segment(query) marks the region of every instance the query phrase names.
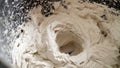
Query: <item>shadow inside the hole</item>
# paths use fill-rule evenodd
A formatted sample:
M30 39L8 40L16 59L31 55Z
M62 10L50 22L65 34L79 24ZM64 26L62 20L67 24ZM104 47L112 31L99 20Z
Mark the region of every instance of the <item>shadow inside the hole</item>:
M78 43L74 41L70 41L70 42L64 45L63 45L59 48L61 53L70 54L68 55L73 56L77 55L83 51L83 49L81 45L81 44Z
M57 34L56 39L56 43L58 44L58 48L61 53L67 54L71 56L75 56L79 54L83 51L83 45L82 47L83 40L81 38L77 38L79 37L75 35L74 32L73 32L69 30L65 30L67 31L62 31Z

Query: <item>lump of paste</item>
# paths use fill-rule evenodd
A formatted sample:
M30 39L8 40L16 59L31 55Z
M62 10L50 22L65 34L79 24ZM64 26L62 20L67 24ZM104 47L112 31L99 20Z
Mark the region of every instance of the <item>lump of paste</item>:
M42 15L40 11L41 7L39 6L32 9L28 14L29 18L30 16L32 18L28 22L23 24L18 27L17 32L18 33L20 34L18 39L15 40L12 45L14 46L12 54L13 63L15 67L16 68L119 68L120 66L119 58L118 58L120 54L119 52L120 42L120 15L116 16L115 13L118 13L114 11L114 10L107 7L106 6L95 3L83 2L79 2L76 0L66 0L64 4L61 5L61 3L57 2L54 3L55 9L53 12L53 15L46 17Z

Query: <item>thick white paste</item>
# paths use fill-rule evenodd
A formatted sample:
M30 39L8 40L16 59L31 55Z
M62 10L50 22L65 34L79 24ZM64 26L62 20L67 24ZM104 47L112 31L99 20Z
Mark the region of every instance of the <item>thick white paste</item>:
M119 68L119 61L117 57L120 55L119 52L118 48L120 43L120 16L116 16L111 13L111 12L115 12L113 10L109 9L105 6L98 4L94 4L86 2L84 3L78 3L77 0L66 0L66 4L69 3L68 8L66 9L61 6L59 2L57 2L53 5L57 6L55 8L54 15L47 17L42 16L40 12L41 7L34 8L33 11L32 9L28 15L29 17L30 15L32 20L20 26L19 25L18 32L21 32L21 28L23 30L18 39L13 43L14 47L12 55L13 59L13 63L16 67L17 68Z

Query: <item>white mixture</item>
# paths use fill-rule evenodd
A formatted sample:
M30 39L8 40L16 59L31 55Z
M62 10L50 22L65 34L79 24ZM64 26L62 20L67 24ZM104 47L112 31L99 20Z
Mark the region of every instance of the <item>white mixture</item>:
M42 16L40 12L41 8L41 7L37 6L39 7L33 9L29 12L28 16L30 16L32 20L18 27L18 33L20 33L20 37L16 40L13 43L14 48L12 54L13 59L13 63L15 66L15 68L119 68L120 63L118 58L119 54L120 56L118 48L120 45L120 16L115 16L112 12L118 13L113 10L108 8L105 6L98 4L94 4L86 2L80 2L80 3L76 0L66 0L67 8L68 9L63 8L60 4L59 2L54 3L55 8L54 15L47 17Z

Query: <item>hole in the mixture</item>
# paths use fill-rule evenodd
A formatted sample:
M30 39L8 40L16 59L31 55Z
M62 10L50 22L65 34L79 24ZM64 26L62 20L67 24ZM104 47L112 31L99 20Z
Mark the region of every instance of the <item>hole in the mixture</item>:
M59 47L59 51L62 53L69 54L70 56L74 56L80 54L83 50L82 44L82 40L78 39L78 37L73 34L73 33L69 31L64 31L66 32L60 32L57 34L56 41Z
M60 52L71 55L71 56L79 54L81 51L82 53L82 49L83 49L81 45L78 45L80 44L73 41L70 42L66 43L68 44L63 45L59 48L60 50Z
M25 30L21 29L21 33L25 32L23 31Z
M103 18L104 20L108 20L107 19L106 15L102 15L101 18Z
M101 34L105 37L107 37L107 32L103 31L101 31Z

